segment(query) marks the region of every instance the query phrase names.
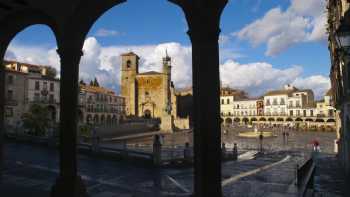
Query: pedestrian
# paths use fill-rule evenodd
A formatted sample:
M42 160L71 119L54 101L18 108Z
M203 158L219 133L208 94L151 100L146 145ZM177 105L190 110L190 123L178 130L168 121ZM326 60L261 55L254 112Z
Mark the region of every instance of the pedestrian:
M286 141L288 144L289 133L290 132L286 132Z

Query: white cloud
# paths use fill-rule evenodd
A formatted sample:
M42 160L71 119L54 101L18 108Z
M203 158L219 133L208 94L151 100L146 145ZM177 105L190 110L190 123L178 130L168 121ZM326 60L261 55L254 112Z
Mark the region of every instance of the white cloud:
M120 78L120 65L121 63L120 54L130 51L135 51L141 58L140 72L152 70L161 71L162 59L165 55L166 49L172 58L172 78L176 87L181 88L190 86L192 82L192 70L191 66L192 56L192 51L190 46L185 46L174 42L158 44L159 45L111 46L107 47L101 46L97 39L92 36L86 39L83 49L84 55L81 60L80 67L80 77L87 82L95 77L99 80L100 84L115 90L119 90ZM246 64L241 64L231 59L241 56L239 54L227 49L220 49L220 57L225 61L220 67L222 83L231 87L243 89L253 96L258 96L271 89L277 89L288 83L293 84L301 88L310 88L315 90L315 94L319 97L325 93L330 86L329 78L321 75L316 75L305 77L302 76L303 70L301 66L291 66L288 68L280 69L266 62L258 62ZM55 50L41 46L31 46L11 45L7 54L10 57L15 57L16 60L35 64L51 65L60 70L59 59Z
M296 78L292 84L297 87L308 89L312 89L319 100L320 97L325 94L327 90L328 90L331 88L330 81L329 77L328 77L321 75L315 75L313 76L306 77L304 78L300 77Z
M97 30L95 34L96 37L106 37L117 36L121 35L121 33L115 30L111 30L103 28L101 28Z
M317 98L321 98L330 87L330 82L329 78L321 75L317 75L306 77L307 78L302 77L303 70L301 66L292 66L288 68L284 69L280 69L275 67L268 63L263 62L259 62L246 64L241 64L232 60L229 60L220 66L221 78L223 85L235 88L246 90L250 95L255 96L259 96L263 94L268 90L279 89L286 84L292 84L299 88L309 88L314 90Z
M288 9L284 11L279 7L270 10L261 18L247 25L239 31L232 34L242 40L247 40L255 47L264 43L267 45L267 49L265 53L268 56L274 56L280 53L296 43L326 40L326 2L322 0L291 0L291 3Z

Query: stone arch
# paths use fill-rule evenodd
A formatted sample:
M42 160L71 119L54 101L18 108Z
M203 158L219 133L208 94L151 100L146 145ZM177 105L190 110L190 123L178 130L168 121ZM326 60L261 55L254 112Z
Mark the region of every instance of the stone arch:
M46 14L41 11L34 9L30 8L26 8L19 11L15 11L10 14L6 17L0 21L0 27L7 27L1 29L0 36L2 41L1 45L7 47L12 39L19 33L29 27L33 25L44 25L48 27L52 32L56 40L56 44L58 45L60 38L60 30L58 25L53 18ZM0 54L2 60L4 54Z
M225 120L225 124L230 125L234 122L233 121L231 118L226 118Z
M289 117L285 120L291 122L294 120L290 117Z
M276 121L283 122L284 120L284 119L280 117L276 119L278 120Z
M235 119L234 117L234 122L240 122L242 120L240 118L236 117Z
M269 122L274 121L275 121L275 118L270 117L269 119L268 117L268 121L271 121Z
M317 118L315 121L316 122L325 122L324 119Z
M92 119L92 115L90 114L89 113L86 117L86 123L89 124L91 123Z
M305 121L308 122L313 122L313 119L309 118L306 118Z
M336 122L335 119L331 118L332 119L328 119L327 122Z
M95 124L99 124L99 117L96 113L93 118L94 125Z
M150 110L149 109L145 109L147 110L144 110L144 116L147 120L148 119L152 118L152 114Z
M252 123L254 121L258 121L257 118L253 117L254 118L251 118Z
M263 117L258 120L260 121L266 121L266 118Z
M297 122L302 122L303 121L302 118L299 117L294 120Z
M243 118L242 119L242 123L243 121L246 125L249 121L250 120L246 117L245 117Z

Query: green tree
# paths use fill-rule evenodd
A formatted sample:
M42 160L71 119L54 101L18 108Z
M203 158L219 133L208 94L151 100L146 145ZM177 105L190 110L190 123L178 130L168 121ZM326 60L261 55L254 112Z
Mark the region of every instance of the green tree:
M47 77L54 79L56 78L57 74L57 70L56 69L52 67L48 67L47 70Z
M79 84L80 82L80 85L85 85L87 84L83 81L85 80L80 80Z
M94 83L91 79L90 84L90 86L94 86Z
M94 86L99 87L99 84L97 78L95 78L93 84Z
M28 112L24 114L22 118L23 120L23 124L24 128L29 129L30 133L36 136L44 136L49 126L50 118L49 120L50 114L48 108L40 105L35 104L30 107L30 108Z

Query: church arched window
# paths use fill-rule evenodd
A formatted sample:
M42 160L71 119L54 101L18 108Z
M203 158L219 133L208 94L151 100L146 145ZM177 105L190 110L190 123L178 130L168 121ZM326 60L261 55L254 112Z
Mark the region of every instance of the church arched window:
M130 68L131 66L131 61L129 60L127 60L126 64L127 68Z

